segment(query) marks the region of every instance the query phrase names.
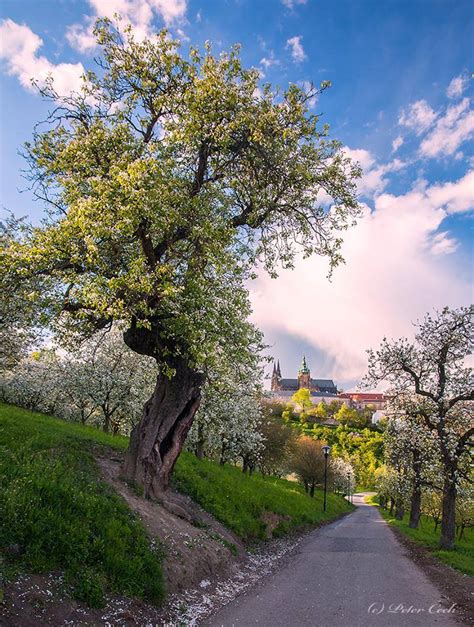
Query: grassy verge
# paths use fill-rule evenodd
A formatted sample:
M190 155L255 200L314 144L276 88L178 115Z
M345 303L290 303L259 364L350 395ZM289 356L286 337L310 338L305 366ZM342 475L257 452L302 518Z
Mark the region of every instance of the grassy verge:
M385 509L380 507L377 495L372 495L365 498L366 502L379 507L380 513L387 522L398 529L409 538L419 544L429 549L430 553L444 563L467 575L474 576L474 535L472 530L466 530L462 540L456 540L456 548L452 551L441 550L438 546L439 540L439 527L437 532L434 531L434 525L431 519L423 515L421 517L418 529L412 529L408 526L409 518L408 513L403 520L398 520Z
M126 450L128 438L110 436L98 430L6 405L0 404L0 543L3 568L7 573L64 571L76 597L94 606L100 606L108 592L160 602L164 595L160 550L152 547L141 523L109 486L100 480L94 457ZM250 477L234 467L223 466L185 453L177 461L174 480L177 488L190 496L225 525L247 541L266 538L266 525L262 517L274 513L275 535L283 534L292 528L330 520L354 508L345 499L329 493L327 511L323 512L321 491L311 500L296 483L255 475Z
M66 572L66 580L72 585L74 596L94 607L103 606L105 593L116 593L160 603L164 596L164 588L160 552L152 547L141 522L134 516L123 501L105 484L98 479L94 453L99 449L104 453L111 448L124 449L127 444L126 438L114 438L99 431L9 406L0 405L0 545L3 549L3 568L8 572L24 571L41 573L59 570Z
M269 512L280 516L280 521L272 535L281 535L298 526L311 525L330 520L354 508L345 499L332 493L328 494L327 511L323 513L323 495L319 490L313 498L308 497L300 486L294 482L268 477L264 478L258 474L248 477L237 468L230 466L221 467L212 461L200 460L189 454L182 454L177 463L174 478L177 488L191 497L226 526L246 541L266 537L266 526L262 518L264 514Z

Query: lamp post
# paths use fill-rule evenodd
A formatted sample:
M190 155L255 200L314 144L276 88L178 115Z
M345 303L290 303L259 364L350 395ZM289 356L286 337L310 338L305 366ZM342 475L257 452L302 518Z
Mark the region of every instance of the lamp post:
M350 472L348 472L347 477L347 497L348 501L352 503L353 502L353 498L352 489L353 488L352 483L352 477Z
M325 460L324 481L324 501L323 510L326 511L327 491L327 470L328 458L330 451L330 446L326 445L321 448L323 449Z

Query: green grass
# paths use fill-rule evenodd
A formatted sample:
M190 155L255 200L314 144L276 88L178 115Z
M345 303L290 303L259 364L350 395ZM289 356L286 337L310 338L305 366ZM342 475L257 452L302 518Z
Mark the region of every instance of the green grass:
M0 404L0 547L11 549L4 552L3 568L11 574L18 571L37 572L64 571L76 598L96 607L102 606L107 592L147 599L158 604L164 599L161 550L152 548L142 524L121 499L104 483L99 481L94 456L95 452L110 453L110 447L121 450L127 447L127 438L109 436L95 429L63 421L10 406Z
M429 549L430 553L444 563L461 572L474 577L474 534L472 530L465 530L464 535L462 540L456 539L456 545L454 551L441 550L438 546L440 535L439 526L437 532L434 531L434 525L431 519L423 515L420 517L419 529L411 529L408 525L410 516L406 514L403 520L398 520L385 509L380 507L377 495L372 495L365 498L367 503L378 506L381 514L388 523L395 527L412 540Z
M3 551L3 565L7 573L64 571L76 597L94 606L101 606L105 593L119 593L160 603L164 595L161 551L152 548L141 523L109 486L99 480L95 456L123 452L128 444L128 438L108 435L98 430L0 403L0 546L11 550ZM191 497L230 529L247 541L266 538L266 526L262 516L269 511L282 517L273 534L281 535L293 528L330 520L354 508L344 498L329 493L327 512L323 512L321 491L312 500L296 483L257 475L249 477L236 468L198 459L189 453L183 453L176 464L174 482L177 488ZM131 486L137 494L141 492L137 486ZM20 550L11 551L16 544Z
M294 482L269 477L265 478L257 474L250 477L242 473L238 468L231 466L221 467L213 461L199 460L194 456L186 453L180 456L175 469L174 480L176 487L181 491L188 494L206 510L211 513L228 528L247 541L266 537L266 527L261 516L266 512L273 512L283 518L272 535L281 535L298 526L311 525L332 519L354 508L346 500L332 493L328 494L327 511L323 513L323 494L318 490L314 498L310 498L299 485Z

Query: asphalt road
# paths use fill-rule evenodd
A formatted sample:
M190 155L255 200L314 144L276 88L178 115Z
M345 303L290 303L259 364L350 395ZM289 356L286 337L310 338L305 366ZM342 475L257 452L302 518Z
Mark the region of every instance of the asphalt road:
M374 625L396 627L400 625L449 626L457 624L455 608L448 612L449 606L441 605L442 595L417 566L404 554L404 550L380 515L376 508L365 504L362 495L354 497L355 511L341 520L313 532L304 539L282 567L251 591L239 597L205 622L208 627L257 626L264 627L337 626L364 627Z

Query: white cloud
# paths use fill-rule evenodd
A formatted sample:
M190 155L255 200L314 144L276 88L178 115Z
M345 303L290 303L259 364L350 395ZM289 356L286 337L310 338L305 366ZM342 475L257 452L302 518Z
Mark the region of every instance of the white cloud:
M282 4L286 6L287 8L292 9L297 5L302 5L306 4L307 0L281 0Z
M399 159L395 159L387 164L377 164L374 157L368 150L362 149L352 149L348 147L344 147L344 151L346 155L359 164L363 172L361 177L357 183L358 193L364 196L371 196L377 193L381 193L386 187L388 183L387 175L405 168L407 164Z
M439 231L449 209L474 207L474 188L465 177L458 181L431 186L420 186L400 196L383 194L375 199L373 212L367 206L360 223L345 234L342 251L347 263L336 269L331 283L326 280L327 262L318 257L299 261L293 271L283 271L278 279L273 280L262 273L251 287L254 321L265 331L272 335L290 334L310 343L315 348L321 350L335 363L333 370L324 374L333 377L339 384L360 378L366 370L366 349L377 346L384 336L397 337L412 334L412 322L434 307L455 306L468 303L471 291L469 285L447 254L455 250L457 243L446 230Z
M435 120L437 115L426 101L427 100L418 100L412 103L407 109L401 112L398 122L401 126L406 126L419 135L423 134L432 125Z
M9 18L0 23L0 58L5 62L8 73L17 77L20 83L26 88L32 90L32 78L41 86L50 75L54 81L54 87L59 95L64 96L79 90L82 84L81 76L85 73L82 63L63 63L55 64L51 62L43 55L38 55L38 51L43 44L43 40L27 26L18 24Z
M392 152L395 152L403 145L404 141L403 137L400 135L393 140L392 145Z
M302 36L295 36L289 39L288 39L286 44L286 48L291 48L291 53L292 57L295 62L302 62L306 57L302 43L301 45Z
M189 42L190 40L190 38L182 29L178 28L176 32L179 37L181 41Z
M151 36L153 19L157 15L163 19L165 25L169 26L181 20L185 15L187 7L187 0L87 0L93 11L92 16L87 16L85 25L75 24L69 27L66 35L70 45L82 52L93 49L96 44L92 31L96 19L104 17L112 19L119 13L125 24L133 26L134 35L139 41Z
M420 146L420 151L423 156L433 158L432 157L453 155L464 141L468 140L474 136L474 111L470 109L470 102L468 98L465 98L457 104L448 107L444 115L438 119L434 127L429 134L425 137Z
M474 208L474 170L472 170L463 177L454 183L449 182L433 185L426 190L426 194L430 202L435 206L442 206L449 214L466 212Z
M272 50L269 55L264 57L260 60L260 65L264 66L265 70L272 66L277 65L281 62L274 57L274 54Z
M449 237L449 233L447 231L443 231L436 234L432 239L430 251L436 255L444 255L452 253L458 248L459 244L454 238Z
M94 22L93 20L88 18L88 26L86 27L80 24L74 24L68 27L66 31L66 38L70 45L79 52L84 53L96 47L96 40L93 34Z
M437 116L435 112L425 100L419 100L409 105L408 109L401 112L399 119L399 124L409 128L414 131L416 135L420 135L428 129L434 122Z
M451 99L459 98L463 93L466 88L467 88L469 80L467 76L461 75L460 76L453 78L448 87L446 93L447 97Z

